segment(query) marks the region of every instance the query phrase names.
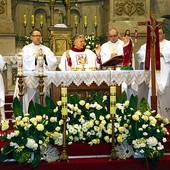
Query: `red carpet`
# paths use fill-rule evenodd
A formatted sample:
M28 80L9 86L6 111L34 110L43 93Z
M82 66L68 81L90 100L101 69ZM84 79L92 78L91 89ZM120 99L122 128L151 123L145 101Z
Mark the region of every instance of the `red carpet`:
M149 162L147 163L145 159L137 159L117 160L113 160L111 161L107 158L93 158L89 159L85 158L87 159L72 159L67 162L59 162L57 161L53 163L49 163L42 161L41 162L38 168L35 169L38 170L83 170L129 170L151 170L151 163ZM32 169L31 165L29 164L23 165L19 165L14 162L10 162L8 163L0 163L0 169L3 170L28 170ZM170 156L165 156L164 158L160 160L158 168L160 169L158 170L169 170L170 168Z

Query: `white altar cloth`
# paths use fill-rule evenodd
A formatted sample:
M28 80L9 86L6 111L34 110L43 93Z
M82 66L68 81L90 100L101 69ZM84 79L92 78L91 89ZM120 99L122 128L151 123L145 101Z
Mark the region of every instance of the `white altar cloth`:
M105 83L109 86L113 83L120 85L125 82L128 85L135 83L136 85L140 85L144 82L149 85L150 77L150 73L142 70L126 71L122 71L107 70L103 71L47 71L43 73L48 77L44 77L44 84L47 89L51 84L52 83L57 87L58 87L62 84L66 86L68 86L72 83L73 83L78 86L84 82L87 86L89 86L93 83L94 83L99 86L103 83ZM38 72L36 71L28 71L24 72L25 78L24 77L24 82L25 86L33 88L37 88L38 84Z
M105 71L99 70L101 71L45 71L44 74L47 77L44 77L44 92L48 90L52 83L57 87L58 87L62 85L68 86L73 83L78 86L84 83L88 86L89 86L93 83L94 83L99 86L103 83L105 83L109 86L114 83L120 85L123 83L127 83L127 85L134 84L138 86L143 83L147 84L148 86L150 79L150 73L146 73L145 71L141 70L128 71L124 71L104 70ZM39 80L37 71L25 71L24 74L24 89L23 104L24 108L23 109L24 113L27 113L28 105L29 102L33 99L35 94L36 94L37 88L39 84L38 81ZM15 92L14 97L17 95Z

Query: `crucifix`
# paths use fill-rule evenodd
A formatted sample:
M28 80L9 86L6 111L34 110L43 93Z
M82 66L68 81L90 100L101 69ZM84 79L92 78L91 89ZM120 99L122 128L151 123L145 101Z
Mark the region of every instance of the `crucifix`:
M159 63L158 67L159 67L158 69L160 69L160 57L160 53L159 51L157 55L156 52L156 50L160 50L155 48L155 44L158 43L158 48L159 46L158 27L162 25L165 25L165 21L161 22L156 21L155 15L153 11L151 11L150 16L150 21L146 22L138 22L138 24L139 26L144 25L148 27L150 29L147 29L147 37L149 37L150 47L149 56L150 56L147 61L145 57L145 71L147 67L149 70L150 68L150 57L151 59L151 85L152 89L151 102L151 108L157 112L157 99L156 82L156 63ZM157 40L158 42L156 42ZM147 54L147 52L145 53ZM147 57L147 55L145 56Z

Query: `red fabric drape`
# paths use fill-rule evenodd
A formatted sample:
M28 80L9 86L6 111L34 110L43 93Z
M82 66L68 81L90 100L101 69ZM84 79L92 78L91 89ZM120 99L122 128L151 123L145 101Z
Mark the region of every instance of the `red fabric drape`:
M150 69L150 65L151 49L151 25L150 21L148 21L147 26L147 33L146 48L145 63L145 70L149 70ZM159 40L158 27L156 27L154 31L156 37L155 41L154 56L152 57L155 57L156 70L160 70L160 55ZM157 25L157 22L156 23Z

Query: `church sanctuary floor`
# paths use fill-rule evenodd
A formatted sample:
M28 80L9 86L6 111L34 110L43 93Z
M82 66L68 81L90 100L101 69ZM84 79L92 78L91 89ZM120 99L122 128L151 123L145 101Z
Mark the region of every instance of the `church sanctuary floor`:
M64 161L64 162L57 161L52 163L48 163L43 161L41 161L39 167L34 169L41 170L48 170L46 169L55 170L101 170L105 170L103 169L110 170L152 170L152 168L151 161L148 161L144 159L139 159L131 158L123 160L109 160L109 158L103 158L105 157L101 158L93 158L69 159L69 161L68 162ZM28 170L32 169L31 164L20 165L14 162L2 162L4 163L0 163L0 169L3 170ZM170 156L165 155L159 162L158 165L158 170L169 170L170 166Z

